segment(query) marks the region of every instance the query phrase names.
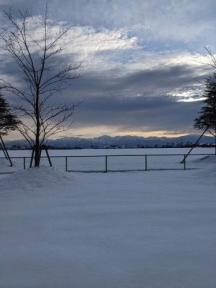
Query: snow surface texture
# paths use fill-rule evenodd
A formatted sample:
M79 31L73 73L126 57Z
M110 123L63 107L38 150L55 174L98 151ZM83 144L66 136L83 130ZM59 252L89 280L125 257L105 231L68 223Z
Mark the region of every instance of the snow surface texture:
M215 157L211 157L200 160L203 168L199 170L97 174L68 174L49 168L31 169L0 178L0 288L64 288L68 287L83 288L190 288L215 288L216 278L215 270L216 266L216 193L215 189L216 179L216 166Z

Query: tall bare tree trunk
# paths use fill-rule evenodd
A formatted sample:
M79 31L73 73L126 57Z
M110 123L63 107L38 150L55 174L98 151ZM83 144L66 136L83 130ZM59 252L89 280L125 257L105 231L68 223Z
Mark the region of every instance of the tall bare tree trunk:
M215 138L215 144L214 142L215 146L214 144L215 148L215 156L216 154L216 128L215 130L215 135L214 140Z
M40 128L41 126L40 121L40 117L39 100L39 90L37 87L36 96L36 101L35 106L36 126L35 143L35 148L34 146L35 152L35 160L34 158L35 165L33 166L38 167L40 166L41 147L40 149Z
M40 144L39 135L40 135L38 131L35 138L35 150L34 161L35 165L33 166L38 167L40 166L40 161L41 151Z

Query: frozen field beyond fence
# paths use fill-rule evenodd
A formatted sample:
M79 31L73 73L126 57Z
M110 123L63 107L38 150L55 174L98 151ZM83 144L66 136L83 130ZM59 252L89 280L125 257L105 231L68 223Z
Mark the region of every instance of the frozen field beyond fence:
M50 155L52 160L53 166L63 171L78 172L91 172L124 171L134 171L157 170L173 170L192 169L199 168L200 166L199 160L205 156L205 154L214 154L214 148L198 148L194 149L191 155L187 159L185 165L182 162L184 155L190 150L187 148L176 148L168 149L164 148L152 149L101 149L93 150L95 149L75 150L50 150ZM9 151L10 155L14 164L14 167L10 168L6 160L0 158L0 173L17 171L29 167L30 161L31 151L25 150L19 151ZM43 153L41 162L42 166L49 166L48 160ZM196 154L204 154L202 155L194 155ZM0 157L3 157L1 152Z

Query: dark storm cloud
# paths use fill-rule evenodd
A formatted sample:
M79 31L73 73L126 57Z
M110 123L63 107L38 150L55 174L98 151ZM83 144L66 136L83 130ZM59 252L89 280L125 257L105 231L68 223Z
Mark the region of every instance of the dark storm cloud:
M72 25L80 27L87 25L94 28L96 33L105 27L110 31L123 28L129 38L133 36L137 37L137 44L141 46L122 50L117 48L95 52L95 58L100 57L101 65L96 73L94 69L86 72L81 70L79 79L72 81L70 87L60 94L56 95L52 98L52 104L65 103L81 103L75 116L75 125L82 127L95 127L99 125L121 127L125 129L138 130L144 127L148 130L156 130L185 131L191 128L195 117L200 108L200 102L177 102L177 97L169 97L183 91L191 91L194 100L198 95L195 87L203 83L205 76L209 71L208 67L194 66L184 63L176 65L167 61L167 65L163 64L154 65L150 68L143 68L145 59L148 65L148 56L144 57L146 47L157 52L155 56L156 58L161 50L167 49L177 55L176 48L182 54L193 46L198 51L202 47L209 44L215 44L212 35L212 27L216 24L214 13L216 6L215 1L192 1L188 0L178 1L164 0L162 5L160 0L150 1L136 0L132 1L126 0L58 0L49 0L49 13L51 18L57 21L66 21ZM5 8L11 6L15 9L30 9L35 15L40 14L43 9L45 1L19 0L0 0L0 8ZM9 59L3 58L1 62L1 74L13 75L19 82L21 75ZM66 54L63 59L66 63L74 60ZM135 64L136 70L131 68L129 64ZM60 65L56 64L53 68L53 72ZM103 63L107 68L103 69ZM118 64L113 67L113 63ZM140 61L142 65L138 66ZM57 63L61 62L56 59Z
M164 95L164 91L171 92L176 89L185 88L193 88L194 83L195 84L203 83L206 76L209 72L209 68L204 66L202 68L185 65L176 65L168 65L159 66L149 69L132 72L128 72L128 74L123 76L121 71L115 70L102 71L95 72L95 71L86 73L81 70L77 70L77 74L81 73L79 78L71 82L70 91L75 95L84 97L90 95L93 97L99 95L105 94L107 96L113 93L122 95L127 94L124 96L133 96L139 93L146 93L154 95L156 90L159 94L161 90ZM1 58L1 73L16 76L20 82L22 77L15 63L8 58L5 60ZM65 56L57 57L51 63L53 74L58 71L59 67L65 63L73 63L77 66L76 62L71 61L71 54L69 57Z
M127 98L123 97L116 97L112 97L102 98L99 97L88 103L83 103L75 117L79 126L87 125L93 127L99 125L97 124L103 125L120 127L126 130L150 130L190 131L193 127L193 121L197 114L200 108L200 102L192 102L188 103L184 102L176 102L173 98L165 96L160 96L150 97L144 96Z
M112 94L124 96L136 96L136 94L146 94L146 96L160 96L167 92L173 93L176 89L187 88L193 89L194 84L200 84L204 82L205 76L209 70L205 67L202 69L192 67L185 65L168 65L164 67L157 67L136 72L130 73L124 76L120 75L114 76L116 73L109 71L98 73L91 73L81 74L79 79L71 83L71 92L76 95L77 93L82 96L89 95L93 98L99 95L103 98L103 95L108 96Z
M193 126L193 121L199 111L201 102L177 102L177 98L169 96L175 89L180 89L183 87L188 87L188 89L193 89L193 85L204 80L204 76L199 76L193 68L180 66L174 66L147 71L140 71L140 73L134 73L129 76L109 79L101 77L90 77L84 76L77 80L73 81L70 91L64 96L64 101L69 103L73 101L78 102L82 100L75 117L78 126L94 126L101 125L118 126L133 130L141 129L147 126L149 130L171 130L189 131ZM194 91L194 98L196 98L196 91ZM135 96L138 91L140 96ZM55 101L59 101L56 97Z
M140 71L137 72L132 75L125 77L121 83L123 88L126 85L132 85L134 88L141 85L144 87L147 85L151 85L155 88L177 88L183 85L193 84L196 82L203 80L203 76L199 76L198 69L195 72L194 67L190 67L189 65L164 65L164 66L148 70ZM203 71L205 69L202 69L202 73Z

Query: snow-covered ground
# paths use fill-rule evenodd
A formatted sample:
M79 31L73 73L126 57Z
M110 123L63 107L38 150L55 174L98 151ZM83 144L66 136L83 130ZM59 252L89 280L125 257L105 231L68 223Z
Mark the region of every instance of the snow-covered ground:
M50 150L50 154L52 161L54 167L58 167L58 170L65 171L66 167L66 157L67 155L67 169L71 171L93 171L102 172L106 170L106 159L104 155L108 155L107 162L107 167L109 171L116 171L145 170L147 164L147 169L151 169L155 170L162 169L183 169L184 165L181 163L184 154L185 154L190 150L187 148L174 148L166 149L162 148L152 149L147 148L145 149L101 149L93 150L95 149L73 150ZM24 150L22 151L11 151L9 152L15 167L9 167L8 162L4 159L0 158L0 173L7 172L13 172L19 170L23 170L24 162L26 167L29 167L30 161L31 151ZM196 148L191 155L187 158L186 167L189 168L198 168L198 163L194 163L201 158L194 154L214 154L214 148ZM43 166L50 166L46 157L41 161ZM22 158L13 158L18 156ZM4 156L0 153L0 157ZM145 155L147 155L147 159L145 159ZM42 156L45 156L43 152ZM27 157L24 160L23 157Z
M181 171L160 171L113 173L104 174L100 173L87 174L79 173L65 173L52 168L44 167L37 169L20 170L14 174L0 176L0 288L29 288L33 287L62 288L72 287L79 288L184 288L215 288L216 278L215 270L216 264L216 193L215 189L216 179L216 157L194 159L193 164L201 169Z

